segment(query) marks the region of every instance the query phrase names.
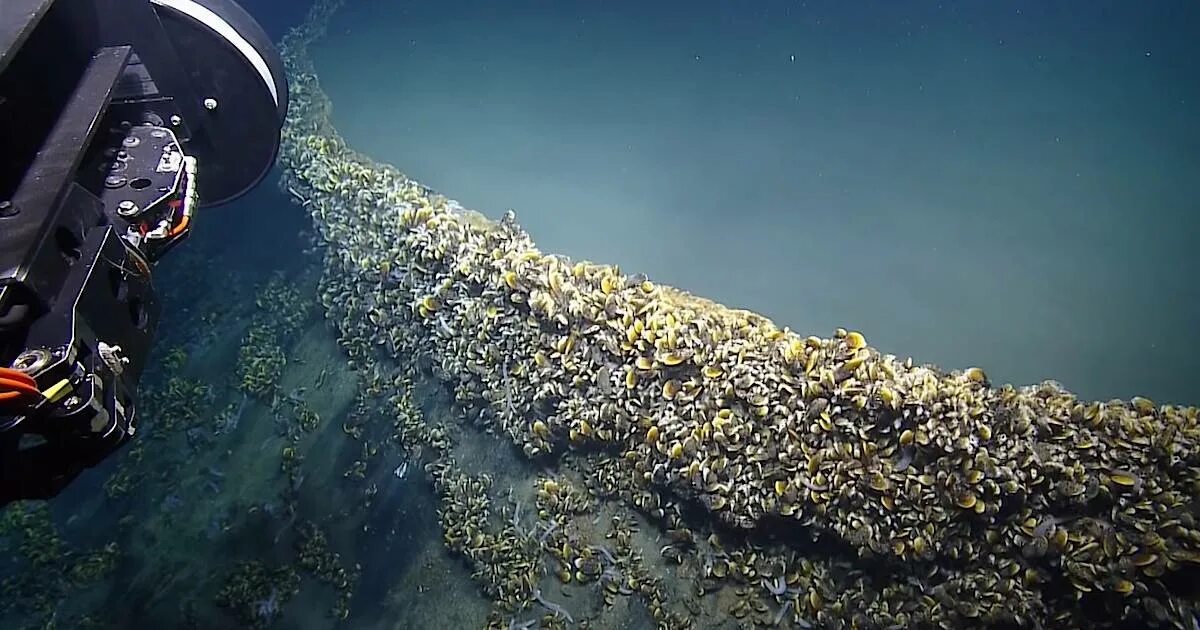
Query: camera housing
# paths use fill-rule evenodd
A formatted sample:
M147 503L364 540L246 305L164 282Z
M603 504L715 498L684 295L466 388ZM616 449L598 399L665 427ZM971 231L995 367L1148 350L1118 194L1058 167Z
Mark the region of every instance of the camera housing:
M154 263L187 237L198 208L228 203L257 185L273 165L288 99L286 78L279 55L259 25L232 0L5 0L0 16L0 500L53 496L83 469L102 460L136 433L136 389L157 329L160 310L152 275Z

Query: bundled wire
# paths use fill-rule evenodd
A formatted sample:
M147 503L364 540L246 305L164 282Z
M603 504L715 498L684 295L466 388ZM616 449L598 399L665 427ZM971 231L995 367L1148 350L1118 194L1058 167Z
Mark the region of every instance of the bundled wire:
M44 396L39 389L35 380L30 376L21 371L10 368L0 368L0 403L21 402L32 402L28 399L39 399Z

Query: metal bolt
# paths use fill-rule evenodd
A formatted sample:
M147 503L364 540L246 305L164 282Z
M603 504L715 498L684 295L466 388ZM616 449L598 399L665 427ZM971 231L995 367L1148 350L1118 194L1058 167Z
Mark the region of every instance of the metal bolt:
M122 141L122 145L126 147L134 147L140 145L140 138L133 136L126 136Z
M111 175L105 178L105 187L112 189L119 188L127 183L127 179L123 176L117 175Z
M117 206L117 214L123 217L129 217L138 213L139 209L136 203L130 200L121 200Z
M177 126L181 125L182 121L181 117L177 115L172 115L170 118L170 122L172 126Z
M212 111L216 109L218 105L217 99L210 97L203 99L203 105L207 110Z
M19 355L11 364L12 368L25 372L28 372L37 366L46 358L44 351L40 352L33 350L26 350Z
M0 218L11 217L16 215L19 211L17 207L9 200L0 201Z

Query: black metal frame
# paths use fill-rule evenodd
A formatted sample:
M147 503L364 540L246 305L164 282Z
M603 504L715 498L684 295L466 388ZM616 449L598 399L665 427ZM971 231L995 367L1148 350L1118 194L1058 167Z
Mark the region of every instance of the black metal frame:
M14 366L35 377L44 396L20 406L0 406L0 504L16 498L49 497L128 440L136 429L135 395L161 315L149 265L187 234L188 221L179 220L195 204L195 157L199 153L224 197L236 196L258 181L273 161L284 110L230 44L185 16L161 14L148 0L5 0L0 15L0 366ZM225 109L206 106L202 96L219 96ZM273 48L262 51L283 72ZM228 64L221 68L199 68L215 59ZM184 60L176 47L185 43L192 57ZM231 20L249 20L238 8ZM46 393L63 384L61 397ZM156 236L155 225L172 228ZM262 34L253 22L247 31Z

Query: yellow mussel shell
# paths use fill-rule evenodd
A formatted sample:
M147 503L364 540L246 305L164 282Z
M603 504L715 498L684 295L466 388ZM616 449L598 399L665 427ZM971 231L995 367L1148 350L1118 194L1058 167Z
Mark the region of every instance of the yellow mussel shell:
M670 352L663 355L660 360L664 365L673 367L679 365L685 361L685 357L681 354L674 352Z
M969 381L977 383L986 383L987 379L985 372L980 367L971 367L964 371L963 376Z

